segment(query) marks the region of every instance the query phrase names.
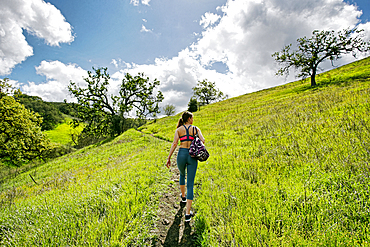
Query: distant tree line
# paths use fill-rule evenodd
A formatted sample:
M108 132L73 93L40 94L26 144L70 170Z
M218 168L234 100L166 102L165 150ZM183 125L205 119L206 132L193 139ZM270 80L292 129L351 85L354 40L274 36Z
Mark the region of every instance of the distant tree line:
M42 118L43 120L41 124L41 129L44 130L49 130L53 129L59 124L63 122L64 118L61 111L58 108L55 104L43 101L41 97L35 96L31 96L24 94L20 93L16 93L15 95L14 93L14 99L18 102L24 105L27 109L39 114Z

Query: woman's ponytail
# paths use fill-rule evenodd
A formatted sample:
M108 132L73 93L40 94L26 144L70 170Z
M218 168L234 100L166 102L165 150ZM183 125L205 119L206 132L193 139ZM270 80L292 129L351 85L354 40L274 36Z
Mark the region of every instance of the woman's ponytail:
M178 128L186 123L188 123L186 122L190 119L189 118L193 117L193 114L191 112L185 111L182 115L182 116L179 120L177 125L177 129Z
M178 121L177 127L175 128L178 128L184 124L182 117L180 117L180 119Z

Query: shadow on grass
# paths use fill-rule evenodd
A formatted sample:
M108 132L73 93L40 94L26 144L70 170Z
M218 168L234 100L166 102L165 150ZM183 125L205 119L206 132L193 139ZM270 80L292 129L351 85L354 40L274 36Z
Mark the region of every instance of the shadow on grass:
M191 227L189 223L185 223L185 227L180 241L180 228L183 217L184 217L183 212L185 205L184 203L180 203L180 208L176 214L173 223L170 227L167 233L166 239L165 240L163 246L170 247L189 246L193 246L192 241Z
M355 81L366 81L370 79L370 74L368 73L358 72L351 75L345 74L343 76L339 75L334 77L332 77L329 75L322 79L318 85L319 87L323 87L331 85L343 86L344 84L345 86Z
M370 75L367 73L364 73L360 74L356 74L349 76L337 76L331 77L330 75L328 76L321 76L324 78L318 78L316 86L311 86L310 82L301 86L294 88L292 91L296 93L302 93L310 90L313 91L330 86L334 85L337 86L347 86L351 83L358 81L364 81L362 82L369 81L370 79Z
M184 217L183 211L184 211L185 204L181 203L180 209L177 212L175 216L174 220L167 233L163 246L168 247L188 247L197 246L196 241L197 237L197 233L192 233L192 227L189 222L185 222L185 225L183 230L182 237L181 234L181 227L182 221ZM154 246L156 246L155 244L154 242Z

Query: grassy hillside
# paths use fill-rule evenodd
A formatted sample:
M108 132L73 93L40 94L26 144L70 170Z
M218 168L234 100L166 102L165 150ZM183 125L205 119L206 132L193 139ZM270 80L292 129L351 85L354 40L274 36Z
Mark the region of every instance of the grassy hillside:
M200 164L196 179L196 195L194 205L200 218L205 222L209 232L204 237L205 245L213 246L298 245L367 245L369 241L370 206L369 208L370 144L370 58L319 75L317 79L319 86L311 89L307 80L294 82L289 84L234 98L205 107L194 115L194 124L200 127L211 155L208 161ZM166 118L145 126L141 130L171 141L178 116Z
M197 173L194 204L196 227L203 233L202 246L317 246L337 245L342 246L368 245L369 238L370 209L369 205L370 147L370 59L365 59L317 76L318 87L311 88L308 81L300 81L238 97L204 107L200 112L196 112L194 124L201 128L211 155L209 160L199 164ZM168 187L170 174L164 165L171 144L130 129L112 142L99 146L91 146L56 159L30 171L3 181L0 188L0 246L149 246L156 237L152 233L158 210L158 198ZM172 140L179 115L161 119L141 127L141 131L168 140Z
M169 172L165 169L163 157L167 156L168 144L131 129L111 142L101 146L91 146L56 159L27 173L22 174L1 184L0 193L1 208L0 215L0 246L124 246L129 245L136 246L149 245L155 236L150 232L154 227L158 205L158 198L168 183ZM32 181L31 176L35 180L37 184Z

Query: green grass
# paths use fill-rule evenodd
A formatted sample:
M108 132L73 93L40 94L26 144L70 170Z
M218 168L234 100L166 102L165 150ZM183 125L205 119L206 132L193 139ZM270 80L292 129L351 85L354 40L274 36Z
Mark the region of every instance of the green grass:
M79 126L78 128L74 129L70 126L70 122L73 120L69 118L66 118L64 122L64 123L58 125L55 129L43 132L47 135L47 136L52 142L64 145L71 144L73 144L72 138L72 134L76 134L80 133L83 129L83 126Z
M198 219L206 224L208 230L204 231L204 246L247 246L251 245L272 246L319 245L360 246L369 244L370 209L369 205L370 193L369 183L370 169L368 163L370 159L370 59L365 59L318 76L319 87L311 88L308 81L304 80L246 95L210 105L195 113L195 124L201 128L211 155L209 161L199 164L196 180L196 195L194 203ZM155 133L165 139L171 140L179 116L156 121L143 127L142 131Z
M167 155L167 143L142 134L134 130L130 130L112 142L96 147L92 146L64 156L35 169L28 173L22 174L2 185L1 189L0 236L0 246L7 246L125 246L129 245L138 246L149 245L155 237L150 231L154 226L158 204L158 198L167 187L170 175L164 165L163 157ZM31 180L30 175L34 178L38 185Z
M203 107L201 111L194 113L194 124L201 128L211 157L205 162L199 163L196 179L194 206L196 213L195 222L198 244L204 246L368 246L370 237L370 190L369 186L370 168L370 59L368 58L317 76L318 87L311 88L307 79L245 95ZM172 140L179 115L156 120L139 128L145 135L131 129L111 142L100 145L91 146L56 159L13 178L7 177L0 185L0 246L149 246L156 237L151 233L155 226L160 195L168 188L170 174L164 165L170 146L165 140ZM157 139L146 134L152 134L164 140ZM30 175L34 178L38 185L32 181Z

